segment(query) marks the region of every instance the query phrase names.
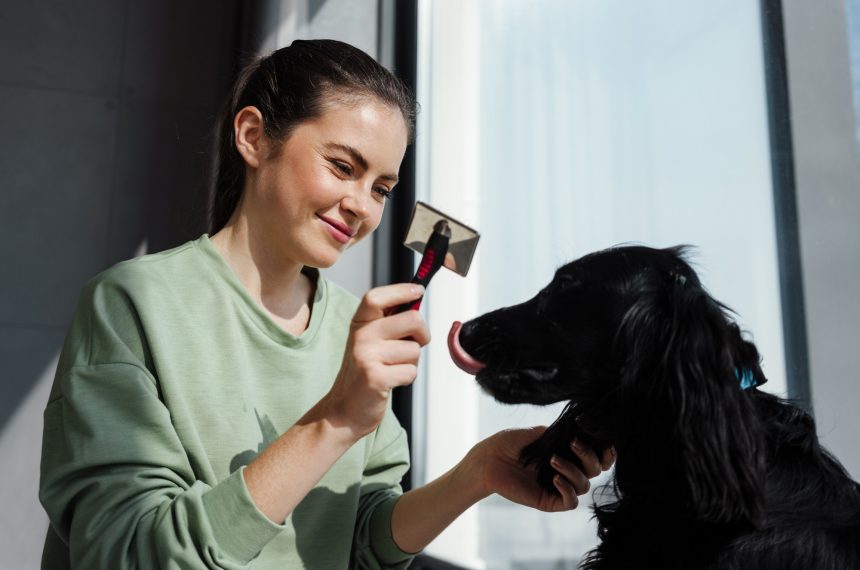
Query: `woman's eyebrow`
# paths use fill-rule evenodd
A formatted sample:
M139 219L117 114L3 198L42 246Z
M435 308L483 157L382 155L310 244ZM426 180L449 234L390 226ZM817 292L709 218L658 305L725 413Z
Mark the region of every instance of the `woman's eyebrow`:
M368 166L368 162L359 150L349 145L333 142L329 142L324 144L325 149L330 149L339 150L349 155L351 159L355 161L363 170L367 170ZM398 175L396 174L384 174L379 177L381 179L395 183L399 181Z

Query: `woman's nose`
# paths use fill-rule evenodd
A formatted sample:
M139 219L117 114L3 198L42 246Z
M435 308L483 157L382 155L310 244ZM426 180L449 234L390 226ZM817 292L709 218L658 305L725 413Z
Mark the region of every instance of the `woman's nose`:
M348 194L344 196L340 203L342 207L353 214L357 219L361 220L370 216L370 204L372 189L365 184L355 183Z

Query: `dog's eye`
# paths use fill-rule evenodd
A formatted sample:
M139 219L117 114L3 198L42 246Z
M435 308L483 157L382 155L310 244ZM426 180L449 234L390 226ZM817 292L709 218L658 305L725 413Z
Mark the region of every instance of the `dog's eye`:
M567 290L576 286L580 284L580 280L570 277L564 277L559 280L557 286L557 290Z

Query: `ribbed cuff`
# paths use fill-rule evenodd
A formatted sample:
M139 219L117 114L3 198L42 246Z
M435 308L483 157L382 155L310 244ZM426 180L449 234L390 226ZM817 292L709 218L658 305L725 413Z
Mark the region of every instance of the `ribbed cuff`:
M251 498L244 479L242 467L203 495L203 505L211 525L214 538L223 551L238 562L246 564L256 558L265 546L286 527L273 522L259 510Z

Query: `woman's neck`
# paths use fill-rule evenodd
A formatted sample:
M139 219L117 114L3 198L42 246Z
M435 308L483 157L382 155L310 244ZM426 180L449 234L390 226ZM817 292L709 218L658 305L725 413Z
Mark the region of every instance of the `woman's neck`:
M264 238L253 231L246 218L237 214L223 228L210 238L214 246L234 272L249 294L269 313L273 320L288 332L297 336L307 328L315 286L309 277L302 273L303 265L278 257L276 248L267 243Z

